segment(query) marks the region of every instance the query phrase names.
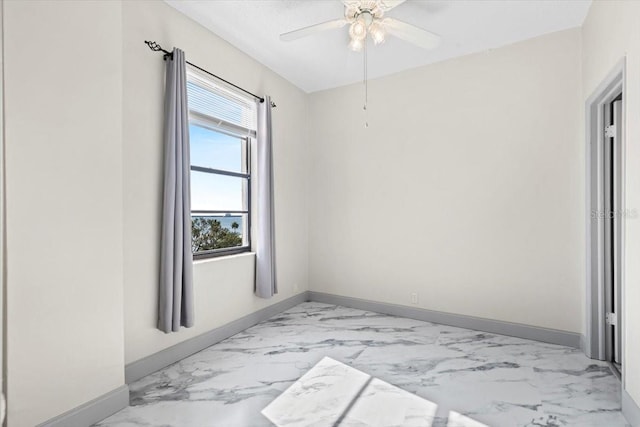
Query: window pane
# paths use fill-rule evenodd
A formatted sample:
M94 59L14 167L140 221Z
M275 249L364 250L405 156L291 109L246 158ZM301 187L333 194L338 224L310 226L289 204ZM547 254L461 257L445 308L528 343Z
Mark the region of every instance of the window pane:
M247 179L216 174L195 171L191 171L191 211L211 210L220 211L239 211L246 210L244 193L246 186Z
M217 132L191 123L189 127L190 135L190 145L191 165L242 173L246 173L246 161L243 148L244 143L244 139Z
M247 244L246 238L247 234L246 227L247 223L245 215L225 214L227 215L192 215L192 249L194 253L216 249L242 246Z

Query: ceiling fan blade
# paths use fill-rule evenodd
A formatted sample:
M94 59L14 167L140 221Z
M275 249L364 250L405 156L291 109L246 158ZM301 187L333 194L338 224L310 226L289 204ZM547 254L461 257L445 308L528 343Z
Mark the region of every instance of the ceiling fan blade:
M407 0L380 0L380 5L385 12L390 10L400 5L406 1Z
M295 40L323 31L340 28L344 27L348 22L344 19L338 19L309 26L285 33L280 35L280 39L283 41L291 41Z
M401 39L426 49L432 49L438 46L440 42L440 36L430 32L401 21L396 20L392 18L385 18L382 22L388 33Z

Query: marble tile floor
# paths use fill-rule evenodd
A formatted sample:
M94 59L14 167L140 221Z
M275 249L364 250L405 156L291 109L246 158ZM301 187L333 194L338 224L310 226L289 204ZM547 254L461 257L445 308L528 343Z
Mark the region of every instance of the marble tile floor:
M100 427L260 427L274 425L260 412L322 359L329 357L436 404L433 427L465 426L465 418L491 427L532 426L590 426L607 427L628 426L620 410L620 383L605 363L588 359L581 351L576 349L319 303L308 302L295 307L132 384L130 406L96 425ZM309 425L313 425L314 417L309 413Z

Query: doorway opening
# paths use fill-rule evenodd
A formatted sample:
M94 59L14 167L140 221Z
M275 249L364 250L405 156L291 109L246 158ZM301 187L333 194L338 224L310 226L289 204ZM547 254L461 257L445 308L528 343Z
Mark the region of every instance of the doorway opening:
M620 170L621 159L620 155L622 139L621 135L622 125L621 121L622 113L622 93L618 93L612 101L605 103L603 112L605 125L604 129L603 166L603 200L604 212L603 237L605 309L605 360L610 361L614 370L620 377L622 367L621 344L621 284L620 280L621 266L621 222L624 214L621 210L620 195L620 185L621 181Z
M587 101L587 207L590 218L587 225L587 323L584 351L589 357L610 362L613 370L620 378L623 367L623 319L622 315L624 292L624 223L626 214L624 202L624 62L621 62Z

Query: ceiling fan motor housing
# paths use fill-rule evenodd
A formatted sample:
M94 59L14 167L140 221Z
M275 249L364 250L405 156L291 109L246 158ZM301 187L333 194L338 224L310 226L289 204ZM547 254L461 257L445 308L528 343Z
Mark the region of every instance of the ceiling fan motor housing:
M362 19L367 26L367 27L376 19L380 19L384 16L384 11L376 1L363 1L357 4L353 4L345 8L345 18L351 23L357 20Z

